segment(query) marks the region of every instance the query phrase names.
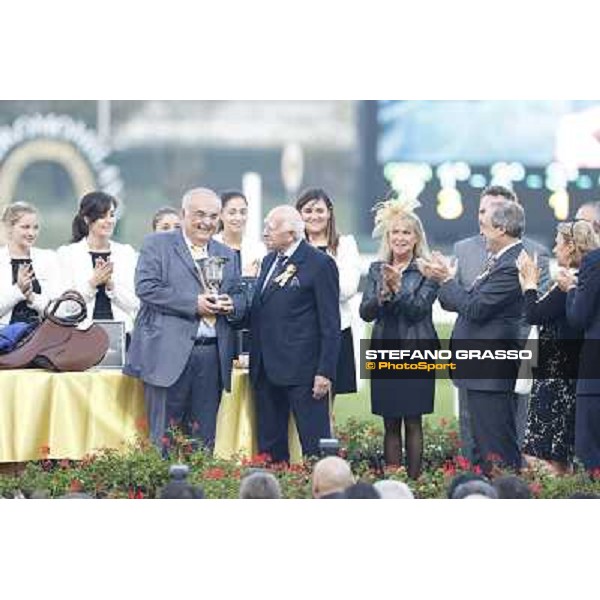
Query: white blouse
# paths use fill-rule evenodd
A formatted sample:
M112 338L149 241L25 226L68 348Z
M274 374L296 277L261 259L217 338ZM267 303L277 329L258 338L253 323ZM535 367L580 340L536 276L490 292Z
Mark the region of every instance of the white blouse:
M129 245L110 241L110 260L114 265L112 278L113 284L113 290L105 290L111 302L114 321L124 321L127 333L132 330L135 317L139 307L139 300L136 295L134 279L137 262L137 252ZM79 291L85 299L88 315L81 327L87 327L92 321L96 298L97 289L91 286L89 282L93 275L94 270L89 246L86 237L79 242L68 245L62 246L57 250L63 279L67 288Z
M241 270L243 274L246 267L250 266L254 261L258 262L257 276L260 271L260 264L267 252L265 245L260 241L252 241L247 237L243 237L240 250L241 256ZM225 244L222 233L218 233L213 236L213 239L221 243Z
M361 273L360 255L356 241L352 235L342 235L339 239L338 247L336 256L328 252L336 262L339 274L340 296L340 309L341 329L343 330L351 326L352 318L352 314L350 301L355 296L358 291Z
M41 294L33 294L29 306L34 309L41 315L49 301L60 295L64 288L57 256L54 251L45 249L31 248L31 257L33 270L41 288ZM10 323L12 312L15 306L25 298L17 284L12 284L12 270L11 259L7 246L2 246L0 250L0 324L5 325Z

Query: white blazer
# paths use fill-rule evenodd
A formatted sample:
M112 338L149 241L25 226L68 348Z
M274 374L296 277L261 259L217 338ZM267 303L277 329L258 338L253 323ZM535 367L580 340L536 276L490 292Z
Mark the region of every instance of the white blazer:
M110 241L110 260L114 265L112 280L114 286L112 290L106 292L111 301L114 321L124 321L126 331L130 333L139 305L139 301L135 293L134 279L137 262L137 252L129 245ZM91 324L94 310L97 290L91 286L89 282L92 277L94 270L86 237L81 241L60 247L57 252L66 289L75 289L81 293L86 302L88 317L81 327L85 327Z
M30 306L41 315L48 302L61 294L63 290L60 267L56 253L51 250L32 248L31 252L32 266L36 277L40 284L42 294L33 294ZM7 245L0 248L0 324L4 325L9 324L14 306L25 299L25 298L17 284L12 284L12 269L10 256Z
M340 309L341 331L351 326L352 318L352 313L350 301L358 291L361 273L360 255L356 241L352 235L342 235L339 239L337 257L328 252L336 262L339 274L340 296Z
M255 260L258 261L258 267L257 276L260 271L260 264L262 260L267 253L266 246L260 241L255 241L251 240L247 237L242 237L242 241L240 250L242 263L241 268L243 274L245 268L251 265ZM219 242L224 243L222 233L217 233L212 238Z

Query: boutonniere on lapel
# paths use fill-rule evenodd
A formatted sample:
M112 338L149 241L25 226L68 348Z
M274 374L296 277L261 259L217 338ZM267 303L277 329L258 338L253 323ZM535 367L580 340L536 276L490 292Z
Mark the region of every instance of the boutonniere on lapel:
M294 276L297 271L297 267L294 264L290 263L286 265L286 266L284 271L274 279L274 282L278 284L282 288L285 286L292 276Z

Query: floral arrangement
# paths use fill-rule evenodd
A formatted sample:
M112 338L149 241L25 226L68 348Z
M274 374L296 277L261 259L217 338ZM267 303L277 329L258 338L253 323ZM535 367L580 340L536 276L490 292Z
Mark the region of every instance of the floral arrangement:
M141 430L138 439L124 451L102 450L79 461L44 459L27 463L12 473L0 474L0 496L5 498L24 497L58 497L70 492L84 492L96 498L122 498L141 499L157 497L160 489L168 480L169 464L185 462L190 468L189 483L201 485L207 498L237 498L241 478L249 468L267 468L279 478L284 498L310 498L313 460L291 465L271 463L268 456L260 455L250 458L239 456L225 461L195 447L191 441L177 432L165 437L162 452L149 443L145 431ZM456 423L442 420L437 425L425 424L424 467L421 477L416 481L410 481L404 467L387 468L382 460L382 430L371 422L349 419L344 425L338 427L336 432L341 444L340 454L350 462L355 476L370 483L386 477L406 482L418 498L445 498L449 481L460 472L479 470L461 455ZM520 475L528 482L533 495L538 498L566 498L575 492L600 494L600 477L591 477L582 470L572 475L553 477L541 470L529 470ZM47 456L50 449L43 448Z

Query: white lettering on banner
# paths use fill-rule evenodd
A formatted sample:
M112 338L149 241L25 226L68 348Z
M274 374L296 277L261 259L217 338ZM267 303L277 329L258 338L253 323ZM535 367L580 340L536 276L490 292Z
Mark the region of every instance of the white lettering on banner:
M118 168L105 162L111 152L101 143L94 129L90 129L81 121L76 121L66 115L45 114L36 114L18 117L11 126L0 127L0 198L4 201L11 201L20 176L29 165L42 160L58 163L63 166L71 178L76 192L81 195L90 190L90 186L115 196L119 196L124 188Z

